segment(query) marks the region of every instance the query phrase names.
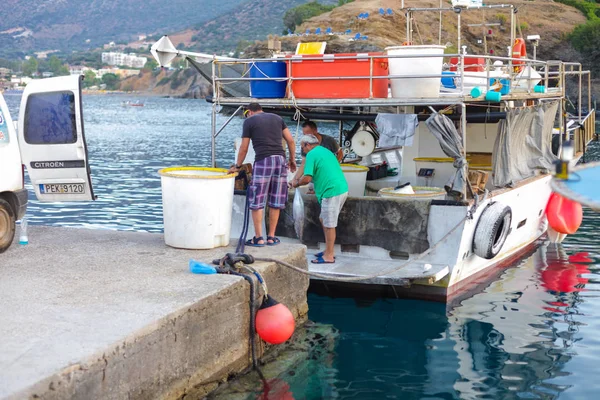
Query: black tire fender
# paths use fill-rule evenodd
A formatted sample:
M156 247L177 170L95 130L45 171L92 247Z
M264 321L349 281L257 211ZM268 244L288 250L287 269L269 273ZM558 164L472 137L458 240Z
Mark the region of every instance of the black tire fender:
M0 253L2 253L9 248L13 241L16 229L15 212L9 202L1 198L0 199Z
M512 214L511 208L501 203L494 202L487 205L480 216L475 228L473 240L473 253L480 257L487 259L492 259L498 255L502 248L511 230Z

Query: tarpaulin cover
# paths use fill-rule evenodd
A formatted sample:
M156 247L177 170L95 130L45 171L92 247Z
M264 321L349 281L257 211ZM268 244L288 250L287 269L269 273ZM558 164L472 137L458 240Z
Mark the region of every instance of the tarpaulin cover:
M530 107L507 110L506 119L500 122L492 158L493 174L493 185L497 187L511 186L516 182L535 175L537 170L551 171L556 157L552 152L552 131L559 104L557 100Z
M435 113L426 120L426 124L432 133L439 142L443 152L448 156L454 159L453 165L456 170L454 174L445 185L444 187L449 195L460 198L465 193L467 170L467 160L463 157L464 149L464 145L462 141L462 137L457 131L453 121L445 115L439 113Z

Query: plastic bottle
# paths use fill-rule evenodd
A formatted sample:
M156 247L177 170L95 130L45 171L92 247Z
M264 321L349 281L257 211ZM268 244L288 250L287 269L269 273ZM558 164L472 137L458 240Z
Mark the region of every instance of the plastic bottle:
M27 229L28 225L26 217L23 217L20 224L19 243L21 245L27 245L28 243L28 238Z
M199 274L216 274L217 272L215 267L192 259L190 259L189 264L189 268L192 273Z

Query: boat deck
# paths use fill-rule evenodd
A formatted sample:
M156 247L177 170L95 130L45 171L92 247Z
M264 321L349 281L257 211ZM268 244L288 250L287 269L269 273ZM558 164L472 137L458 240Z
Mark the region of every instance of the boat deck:
M435 283L450 273L448 265L434 264L427 264L423 262L412 262L405 266L408 260L374 260L369 258L352 256L336 255L336 262L332 264L314 264L311 262L315 257L308 256L308 263L309 271L327 275L333 280L337 277L365 277L366 279L356 281L353 283L366 284L390 285L397 286L407 286L415 281L431 283ZM401 268L396 271L382 276L374 277L370 276L397 268Z
M332 279L318 278L311 275L311 279L329 281L333 282L338 277L365 277L365 279L355 281L351 283L399 286L408 286L415 282L432 284L440 280L450 273L449 265L435 264L429 264L423 261L416 261L408 263L408 260L400 259L391 259L383 255L389 253L380 249L372 249L363 254L350 254L342 252L339 245L335 245L336 262L331 264L313 264L312 260L317 258L313 255L324 250L323 243L320 248L308 248L306 255L309 271L329 276ZM301 244L300 240L285 237L281 237L282 243L291 244ZM388 274L375 277L370 276L395 269L397 270Z
M225 97L221 96L213 98L212 101L220 105L235 106L244 106L252 102L259 101L262 106L273 107L315 107L336 106L340 107L347 106L362 106L366 107L424 105L447 105L467 103L486 103L485 97L474 98L469 95L464 95L456 93L441 93L439 97L433 98L359 98L333 99L319 98L311 99L301 98L264 98L258 99L250 97ZM561 94L560 90L550 90L546 93L534 93L520 92L516 91L502 97L503 101L546 99L553 99L560 98Z

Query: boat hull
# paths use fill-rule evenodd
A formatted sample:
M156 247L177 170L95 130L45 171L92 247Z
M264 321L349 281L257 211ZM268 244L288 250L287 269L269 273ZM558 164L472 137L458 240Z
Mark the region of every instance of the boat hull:
M505 268L535 249L537 241L547 231L547 223L544 211L551 192L551 175L540 175L523 181L512 188L496 190L475 209L470 205L455 205L433 204L430 208L427 231L430 249L426 255L411 254L404 260L393 257L393 253L373 246L360 246L359 252L346 253L340 245L336 245L336 264L316 265L311 263L313 253L324 250L324 243L309 247L307 260L310 271L330 277L311 279L311 289L324 294L339 294L345 292L353 296L383 296L415 298L449 303L470 293L494 279ZM500 203L511 208L512 214L511 229L498 255L490 259L480 257L473 253L473 242L479 219L490 203ZM237 236L242 222L245 197L236 195L231 235ZM343 282L338 278L357 278L355 282ZM281 238L286 241L298 241L297 239ZM467 217L469 212L473 212L472 218ZM254 230L250 225L249 232Z

